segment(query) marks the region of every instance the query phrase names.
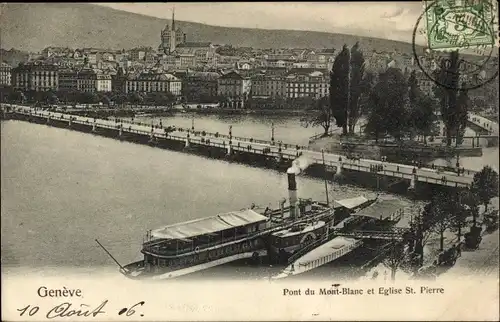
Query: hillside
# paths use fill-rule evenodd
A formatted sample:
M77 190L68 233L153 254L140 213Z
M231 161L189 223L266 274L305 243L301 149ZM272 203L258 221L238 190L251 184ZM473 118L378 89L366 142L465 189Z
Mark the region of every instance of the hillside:
M1 47L6 49L11 48L27 51L38 51L48 46L66 46L74 48L91 47L104 48L127 49L139 46L150 46L156 49L159 44L159 35L168 20L126 12L104 7L89 4L77 3L8 3L2 5L0 21L1 39ZM411 44L388 40L339 34L303 31L248 29L211 26L198 23L179 21L178 25L187 33L189 41L209 41L219 44L230 44L234 46L249 46L259 48L338 48L345 44L352 45L358 40L365 49L392 51L396 49L401 52L411 52Z
M5 62L11 66L17 66L20 62L24 62L28 61L29 55L27 52L19 51L14 49L8 50L6 50L2 48L0 48L0 61Z

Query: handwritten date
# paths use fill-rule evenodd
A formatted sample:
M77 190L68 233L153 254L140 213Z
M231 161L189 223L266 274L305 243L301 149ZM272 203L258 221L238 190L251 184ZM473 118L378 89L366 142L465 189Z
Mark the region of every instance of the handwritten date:
M108 303L108 300L104 300L103 302L96 307L92 308L89 304L80 304L78 308L78 306L68 302L64 302L48 310L45 315L47 319L70 317L95 317L99 315L103 315L107 312L104 309ZM27 306L16 310L21 313L18 315L22 316L26 314L30 316L34 316L39 313L40 307L36 306L27 305ZM135 314L135 308L139 306L143 306L146 302L142 301L133 305L129 308L124 308L120 309L117 313L119 315L125 314L127 316L131 316ZM141 313L140 316L144 316Z

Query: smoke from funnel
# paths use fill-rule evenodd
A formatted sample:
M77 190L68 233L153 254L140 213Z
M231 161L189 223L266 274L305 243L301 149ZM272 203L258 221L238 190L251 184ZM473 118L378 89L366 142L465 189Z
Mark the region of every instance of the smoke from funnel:
M305 157L304 156L300 156L292 162L292 165L289 169L288 167L287 173L293 173L297 175L304 171L311 165L311 161Z

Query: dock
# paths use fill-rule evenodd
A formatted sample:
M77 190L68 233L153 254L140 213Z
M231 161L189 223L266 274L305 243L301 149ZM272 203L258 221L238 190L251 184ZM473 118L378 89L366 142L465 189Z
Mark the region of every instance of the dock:
M342 155L330 153L324 153L324 166L321 152L308 150L307 147L280 142L268 141L207 132L209 131L176 128L172 131L168 131L165 127L156 125L120 120L107 120L32 109L24 106L8 106L9 118L27 121L92 133L124 140L152 145L180 151L184 150L201 152L210 157L229 156L237 160L244 162L262 161L271 165L279 165L288 167L291 162L300 156L307 158L311 164L310 168L322 169L326 168L327 172L338 174L345 172L363 173L373 175L407 181L412 189L421 184L428 184L452 187L467 187L471 185L475 171L466 169L463 173L458 173L440 169L420 168L408 165L368 159L351 160ZM5 114L6 107L2 106Z

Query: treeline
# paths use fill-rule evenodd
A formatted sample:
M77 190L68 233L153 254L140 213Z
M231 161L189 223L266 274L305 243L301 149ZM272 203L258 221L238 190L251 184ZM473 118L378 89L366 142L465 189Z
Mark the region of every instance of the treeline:
M492 215L488 211L488 206L492 198L497 197L499 192L499 176L491 167L487 166L474 175L473 183L470 188L464 188L444 190L434 194L432 198L422 209L418 209L417 216L410 221L410 232L403 237L403 243L393 243L383 261L391 270L391 279L395 278L397 269L402 269L414 274L425 273L420 271L424 264L424 250L426 246L435 236L439 238L439 254L432 266L426 266L427 269L437 266L451 260L452 264L460 252L463 244L468 248L478 246L481 240L480 236L483 224L487 222L486 219ZM456 242L449 248L445 244L445 232L453 232L456 237ZM484 207L483 219L479 220L481 203ZM497 221L492 221L493 227L497 229L498 214L493 214ZM404 249L406 244L408 248Z
M365 70L365 59L358 43L349 49L345 44L335 59L330 74L330 92L329 103L319 99L313 103L311 108L317 110L315 114L305 119L306 123L323 127L326 136L333 122L342 129L342 135L353 135L355 127L361 117L365 118L364 132L367 136L376 140L389 136L399 141L407 138L412 139L418 135L423 136L425 141L428 136L434 136L438 134L438 118L435 112L440 108L441 118L446 128L447 144L451 145L452 137L458 137L457 144L462 142L467 120L467 113L471 105L467 90L461 90L459 86L450 86L459 82L460 75L457 68L459 59L458 52L450 53L451 64L442 63L435 76L440 84L451 84L447 86L434 86L433 91L434 97L422 91L419 85L415 70L411 72L388 66L386 70L377 75Z
M116 92L103 93L79 91L78 90L38 91L31 90L25 91L16 90L9 87L4 87L0 89L0 100L3 102L14 102L38 104L48 104L46 105L57 104L74 105L81 104L96 104L101 103L107 106L119 106L125 104L164 106L170 106L176 102L176 98L171 92L156 92L144 93L134 92L130 93Z

